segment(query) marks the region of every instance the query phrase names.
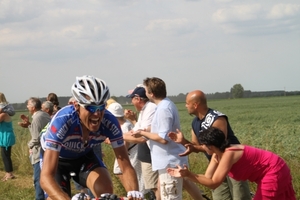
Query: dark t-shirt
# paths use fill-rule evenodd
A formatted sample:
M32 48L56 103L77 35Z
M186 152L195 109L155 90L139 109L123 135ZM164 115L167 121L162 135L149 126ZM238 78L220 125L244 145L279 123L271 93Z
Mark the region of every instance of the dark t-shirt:
M230 144L240 144L239 140L237 138L234 134L233 130L232 130L230 125L228 121L228 119L226 115L220 112L209 108L208 112L207 113L203 119L200 119L197 117L194 118L192 124L192 128L197 137L198 138L202 131L211 127L214 122L220 117L225 117L227 122L227 136L230 142ZM205 152L206 157L210 160L211 156L206 153Z

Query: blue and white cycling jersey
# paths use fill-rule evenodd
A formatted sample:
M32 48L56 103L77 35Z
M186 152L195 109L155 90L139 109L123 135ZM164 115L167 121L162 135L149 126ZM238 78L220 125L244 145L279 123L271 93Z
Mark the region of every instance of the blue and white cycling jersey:
M104 116L100 126L99 130L95 132L90 132L88 144L84 146L84 142L82 140L82 129L79 117L73 105L71 105L62 108L57 112L55 116L51 121L47 128L42 132L41 139L41 145L44 150L48 149L60 152L60 157L68 159L75 159L80 157L86 154L91 151L94 146L100 145L108 137L113 148L116 148L124 145L124 139L123 141L122 131L119 124L117 120L109 111L105 110Z

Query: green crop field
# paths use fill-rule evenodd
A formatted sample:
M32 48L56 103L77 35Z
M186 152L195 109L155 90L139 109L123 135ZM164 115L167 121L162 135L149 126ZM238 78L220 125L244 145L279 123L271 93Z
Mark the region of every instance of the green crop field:
M290 96L288 97L256 98L246 99L240 99L212 100L208 101L209 107L214 108L222 112L228 116L231 125L236 135L239 139L241 143L254 146L272 151L283 157L290 167L293 178L293 182L294 188L297 194L297 199L300 199L300 172L298 172L300 165L300 143L300 115L299 111L300 105L300 96ZM17 140L16 144L12 149L12 156L14 169L15 179L2 183L0 189L0 199L6 200L15 199L34 199L34 191L32 177L33 171L28 158L28 152L27 143L30 138L29 130L18 127L17 122L19 117L23 112L17 112L13 119L15 132ZM177 106L179 111L181 122L181 130L187 138L190 138L191 122L193 118L186 111L184 103L178 103ZM207 165L207 161L203 154L191 154L189 157L191 171L198 173L204 173ZM109 170L112 171L113 161L113 154L110 146L103 144L103 150L105 155L104 160ZM115 193L124 195L125 191L115 177L113 178L115 189ZM210 190L200 185L199 188L210 196ZM4 176L4 170L2 160L0 163L0 175ZM252 191L255 191L256 185L251 183L250 186ZM188 195L184 191L184 199L190 199ZM127 105L123 107L133 109L132 106Z

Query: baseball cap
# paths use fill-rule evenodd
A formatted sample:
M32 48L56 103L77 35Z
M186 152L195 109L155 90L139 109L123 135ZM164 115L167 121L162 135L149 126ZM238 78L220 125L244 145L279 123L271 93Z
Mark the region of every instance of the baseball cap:
M136 96L138 96L142 98L147 98L145 88L143 87L136 87L131 94L130 94L125 97L132 98Z
M144 87L144 85L143 84L140 84L136 85L137 86L133 89L129 90L128 89L128 94L132 94L133 90L134 91L135 88L139 87Z
M124 112L123 108L119 103L115 102L113 103L112 103L108 106L107 110L112 113L115 117L122 117L124 116Z

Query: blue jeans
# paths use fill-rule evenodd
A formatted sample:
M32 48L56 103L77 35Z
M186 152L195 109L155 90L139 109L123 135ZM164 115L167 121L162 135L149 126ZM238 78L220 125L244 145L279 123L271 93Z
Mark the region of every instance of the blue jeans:
M33 175L34 175L34 179L35 195L35 200L45 200L44 192L41 187L40 184L40 174L41 170L40 166L40 162L33 164L33 168L34 172Z

